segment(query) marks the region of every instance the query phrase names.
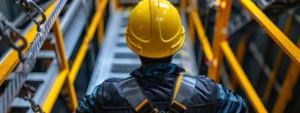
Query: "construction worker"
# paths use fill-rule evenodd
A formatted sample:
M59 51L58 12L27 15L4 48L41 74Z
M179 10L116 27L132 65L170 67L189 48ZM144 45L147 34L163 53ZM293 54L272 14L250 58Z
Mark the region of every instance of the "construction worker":
M80 101L76 112L79 113L159 113L201 113L222 112L226 113L233 112L246 112L246 106L244 101L240 96L218 84L217 84L211 79L203 75L193 76L184 75L184 69L176 65L171 63L172 57L176 52L180 50L184 43L185 37L185 31L182 25L179 13L175 7L167 0L143 0L133 9L130 17L126 31L126 41L129 48L134 52L139 55L142 65L131 73L131 77L124 79L109 79L105 81L100 85L95 88L91 94L84 97L82 101Z

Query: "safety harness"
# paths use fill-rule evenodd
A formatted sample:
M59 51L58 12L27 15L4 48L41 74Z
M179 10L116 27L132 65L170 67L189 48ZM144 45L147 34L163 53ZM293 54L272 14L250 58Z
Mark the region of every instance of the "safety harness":
M153 103L147 98L142 90L139 86L136 80L136 78L132 77L121 82L120 85L123 94L125 98L126 98L128 102L134 109L137 113L164 113L164 111L159 111ZM182 113L188 108L186 107L190 101L194 91L196 82L196 79L195 79L191 77L180 74L177 78L176 82L174 84L173 94L172 95L172 99L169 106L169 111L166 113Z

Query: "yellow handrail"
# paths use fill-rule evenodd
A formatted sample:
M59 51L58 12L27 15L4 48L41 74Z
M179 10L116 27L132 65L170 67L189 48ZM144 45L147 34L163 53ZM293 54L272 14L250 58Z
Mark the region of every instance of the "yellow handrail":
M196 31L197 31L199 40L202 45L204 52L204 53L207 58L207 59L211 61L213 57L213 55L210 43L209 43L208 39L204 30L204 28L202 24L201 19L200 20L199 15L197 11L195 10L191 11L190 14L191 16L190 17L192 22L189 24L194 24ZM195 36L192 34L190 34L190 36ZM191 30L193 29L188 29Z
M291 93L291 90L294 88L295 82L298 78L299 71L298 73L297 70L299 70L300 64L300 51L298 47L275 25L255 4L252 1L248 0L240 0L240 3L249 11L251 15L261 26L265 28L265 29L269 35L273 40L290 58L293 61L289 67L288 71L287 72L286 77L281 90L279 96L276 101L276 103L273 109L273 112L276 113L284 112L285 107L287 103L289 93ZM273 75L271 79L273 82L274 80L275 75ZM270 87L270 86L271 85L267 86Z
M44 111L47 113L51 112L51 111L61 89L67 78L67 81L68 91L71 98L71 103L73 104L71 110L75 110L77 106L77 101L75 92L73 84L76 78L78 72L80 68L84 58L88 49L88 45L92 39L94 35L97 28L104 28L102 27L97 27L99 26L103 26L103 23L99 21L104 17L102 15L105 8L107 6L108 0L101 0L98 5L97 10L88 29L88 31L84 38L82 43L77 54L72 66L70 70L68 69L63 70L59 73L55 82L47 97L43 106ZM100 39L104 39L102 38L97 38Z
M263 99L264 102L267 102L271 93L271 91L276 80L277 74L277 73L280 68L284 53L283 51L279 49L272 71L269 76L270 76L268 81L267 84L264 94ZM289 15L287 19L287 21L284 29L284 33L288 36L289 36L291 32L291 28L293 23L293 17L294 19L293 15Z
M286 74L285 73L285 78L283 82L281 90L278 96L275 104L272 111L274 113L283 113L288 102L291 98L293 91L294 88L296 84L299 77L300 71L300 67L298 66L293 62L291 62L288 67ZM300 39L298 39L297 46L300 47Z
M67 81L68 93L71 99L71 110L74 112L77 106L78 105L75 91L73 83L70 82L70 76L67 76L69 71L69 67L65 52L63 37L62 32L60 28L59 20L57 19L54 24L53 28L52 29L55 35L56 43L55 48L57 52L58 50L58 55L60 66L61 69L55 82L50 91L47 99L42 108L46 113L50 113L53 106L59 94L64 83L67 83L64 81Z
M13 50L10 50L3 61L0 61L0 87L2 84L6 79L8 75L9 75L19 62L19 59L17 51ZM35 38L37 31L37 26L34 24L31 28L26 34L25 36L24 36L27 41L27 47L21 52L25 52L29 49L30 45L29 43L33 41ZM48 18L53 11L56 3L58 1L55 1L46 9L45 14L47 18ZM20 41L16 44L19 45L23 43Z
M256 92L247 77L231 49L226 40L227 36L227 27L230 13L231 9L231 5L232 1L230 0L220 0L220 5L218 8L218 15L216 19L216 30L214 35L213 48L213 53L212 51L203 27L197 11L193 10L190 13L190 18L189 20L194 22L189 22L189 24L194 24L198 34L200 43L203 45L204 52L207 58L211 60L212 60L212 64L210 66L213 66L213 68L211 67L211 73L209 74L215 74L214 75L210 76L216 80L220 77L220 70L223 60L223 54L225 54L225 56L231 65L235 74L233 74L234 78L236 78L238 82L244 91L251 103L256 112L262 113L266 113L267 111ZM193 28L194 26L189 25L189 28ZM190 34L190 36L195 36L192 34ZM189 33L194 33L193 31ZM188 29L191 30L195 30L193 29Z
M251 15L261 26L265 28L265 29L269 35L274 41L277 45L279 45L282 50L289 56L294 63L300 67L300 51L292 41L275 25L260 9L250 0L239 0L243 7L249 11Z
M221 49L221 45L220 45L222 41L227 40L227 33L230 14L231 12L232 0L221 0L218 7L217 8L217 14L216 18L215 29L213 39L213 46L212 44L213 49L214 57L213 55L212 63L209 67L208 72L208 76L215 80L218 84L220 80L220 76L221 68L223 64L223 54Z
M231 65L231 66L233 69L236 76L235 78L236 78L238 82L242 87L242 88L245 92L246 96L247 96L256 112L261 113L267 113L267 111L260 99L247 77L245 73L239 63L231 49L229 45L226 41L222 41L224 42L221 42L221 47L225 55L225 56Z
M247 48L246 43L247 43L249 39L249 35L247 34L241 37L242 38L239 43L237 47L236 54L237 59L240 64L242 64L244 60L244 56L246 51L246 46ZM231 72L233 72L232 75L231 86L232 90L236 90L237 86L238 85L236 80L237 80L236 76L237 76L234 72L233 68L231 68Z
M218 83L220 76L220 69L222 65L223 61L223 52L226 58L233 69L234 74L233 75L238 81L244 91L245 91L248 98L256 111L257 112L267 112L259 97L248 79L245 73L239 64L226 40L227 33L227 29L232 1L233 0L218 0L217 14L216 23L213 45L213 53L210 54L206 49L210 47L203 47L206 56L213 56L212 60L212 64L210 66L208 75L213 78ZM286 92L291 93L295 83L295 80L297 80L299 71L294 70L299 70L300 64L300 51L283 33L271 20L250 0L238 0L250 13L253 18L263 27L264 27L267 32L271 37L280 47L291 59L293 61L289 67L283 86L282 91L281 91L274 108L272 112L283 112L285 108L285 105L289 97L281 93ZM201 26L201 21L199 18L200 23L195 21L196 17L190 15L195 15L197 14L192 10L189 17L190 17L189 21L194 21L188 24L195 24L196 29L204 29ZM194 26L189 25L190 33L194 33L194 27ZM201 38L207 37L202 35L203 36L198 37L202 44L207 42L203 41ZM199 35L203 34L202 31L200 32L197 30ZM194 34L189 35L194 37ZM191 36L192 42L194 40ZM300 42L298 40L298 45ZM271 83L269 87L273 84Z
M85 56L88 49L88 45L89 43L92 39L95 33L96 29L99 24L100 21L102 17L103 11L104 11L106 6L107 6L108 0L102 0L99 5L99 9L96 11L94 16L88 29L88 31L84 38L80 48L73 63L72 67L70 71L71 81L73 81L74 82L76 78L78 72ZM103 25L102 23L101 27Z

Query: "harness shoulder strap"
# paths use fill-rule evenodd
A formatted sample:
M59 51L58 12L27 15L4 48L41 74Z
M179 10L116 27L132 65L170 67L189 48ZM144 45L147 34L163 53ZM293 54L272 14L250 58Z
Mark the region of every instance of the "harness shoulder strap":
M133 76L132 78L131 78L121 81L120 85L121 89L122 92L125 98L126 98L128 102L134 109L137 113L158 113L158 109L153 106L149 100L143 93L140 88L137 82Z
M180 74L176 82L175 87L173 93L173 98L171 102L171 104L169 110L172 113L183 113L186 109L188 107L186 107L189 103L193 95L195 88L196 83L196 79L188 76L183 76L185 75Z

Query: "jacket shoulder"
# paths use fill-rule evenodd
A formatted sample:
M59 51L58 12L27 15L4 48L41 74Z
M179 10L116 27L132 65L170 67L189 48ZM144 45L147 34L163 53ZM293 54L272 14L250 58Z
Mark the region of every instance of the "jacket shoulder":
M196 83L194 93L191 101L190 104L195 105L200 104L204 105L207 104L211 104L216 102L219 91L219 89L217 85L212 79L207 77L203 75L198 75L193 77L195 80L196 78Z
M123 79L115 78L111 78L104 81L101 86L102 86L102 95L103 105L101 106L108 107L125 106L130 106L127 102L127 101L124 97L120 87L120 82L127 79L130 79L131 77Z

